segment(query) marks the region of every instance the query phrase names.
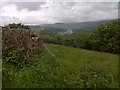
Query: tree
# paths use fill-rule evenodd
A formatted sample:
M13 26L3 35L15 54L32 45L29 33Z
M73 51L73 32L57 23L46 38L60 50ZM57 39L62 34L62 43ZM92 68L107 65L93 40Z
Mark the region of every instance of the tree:
M26 29L30 29L29 26L24 25L20 23L11 23L13 24L9 24L2 28L12 28L10 29L15 28L13 29L19 28Z
M109 22L103 25L99 26L95 32L94 33L93 38L92 36L93 40L93 49L97 50L102 51L113 53L120 53L119 49L120 43L120 38L118 37L120 34L120 28L118 27L120 23L119 21L112 21L110 22Z

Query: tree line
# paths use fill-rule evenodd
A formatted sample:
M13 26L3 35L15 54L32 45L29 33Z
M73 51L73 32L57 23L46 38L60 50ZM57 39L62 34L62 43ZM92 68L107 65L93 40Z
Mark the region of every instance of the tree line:
M51 43L63 45L68 46L79 48L90 49L90 50L94 50L102 52L107 52L111 53L120 54L119 47L120 49L120 30L119 26L120 22L118 20L115 20L111 21L105 24L103 24L97 27L95 31L91 32L93 31L81 31L81 32L74 35L66 36L68 35L60 36L43 36L44 42L47 43Z

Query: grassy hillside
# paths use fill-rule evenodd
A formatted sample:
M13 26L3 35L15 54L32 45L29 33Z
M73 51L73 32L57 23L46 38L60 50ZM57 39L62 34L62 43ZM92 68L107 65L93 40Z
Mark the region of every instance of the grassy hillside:
M2 87L5 88L45 88L54 87L56 86L57 88L57 82L56 84L55 80L59 81L56 78L56 72L57 62L56 62L54 57L53 57L47 53L41 55L35 56L31 59L34 61L31 65L27 65L20 69L21 68L17 68L10 64L5 62L5 61L2 62L3 66L2 67Z
M93 51L90 51L82 49L77 49L63 46L51 44L46 44L46 48L48 49L48 52L38 56L36 56L33 58L32 58L34 62L32 65L26 66L23 68L19 70L13 66L3 61L3 87L20 87L42 88L42 87L46 88L55 87L59 88L61 87L76 88L95 87L93 88L100 87L118 87L117 79L118 79L117 75L118 71L118 59L117 55L110 54L106 53L101 53Z
M60 67L61 76L63 76L63 79L66 83L65 87L117 87L117 82L118 76L117 78L118 68L118 56L116 55L111 54L107 53L103 53L92 51L90 51L82 49L77 49L63 46L57 45L48 44L47 46L51 53L54 54L57 60L57 62L59 62L61 69Z
M38 31L34 30L29 30L29 28L25 28L28 27L21 24L9 24L8 26L2 27L2 37L2 46L3 44L2 51L2 55L3 59L2 66L2 84L3 88L99 88L113 88L118 87L118 55L106 53L103 53L104 50L109 51L116 50L117 52L118 48L115 46L119 46L118 38L116 36L118 35L119 31L116 27L119 23L111 21L113 22L100 26L96 32L97 33L87 32L81 32L80 34L76 34L75 36L70 35L66 36L60 38L60 36L55 36L54 35L55 39L48 36L47 36L46 40L48 40L48 43L55 43L53 44L47 44L43 43L44 40L41 35L38 34ZM99 50L102 52L90 51L90 50ZM90 45L91 46L96 48L95 49L91 49ZM82 49L80 48L84 48L89 49L89 50ZM74 47L79 47L79 49L77 48L71 48ZM62 44L60 45L54 45L56 44ZM93 36L91 40L91 35ZM96 42L97 40L97 43L93 43ZM66 45L64 46L61 45Z

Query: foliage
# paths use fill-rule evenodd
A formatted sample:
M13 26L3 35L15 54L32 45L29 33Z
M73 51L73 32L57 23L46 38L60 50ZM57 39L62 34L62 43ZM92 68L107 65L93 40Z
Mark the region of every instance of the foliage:
M119 45L120 47L120 37L119 39L120 33L120 28L118 27L120 23L119 21L112 21L110 22L105 24L98 27L96 31L94 33L92 37L93 43L92 41L93 45L93 49L100 51L108 52L112 53L116 53L120 54L119 47L120 49Z
M8 28L13 29L11 28L18 29L16 28L26 29L30 29L30 27L22 24L20 23L11 23L13 24L9 24L2 28Z
M119 22L117 21L113 21L109 22L105 24L99 26L94 32L90 31L81 31L80 33L71 35L69 36L70 35L58 36L45 36L43 37L44 41L44 42L49 43L59 44L61 45L70 46L74 47L87 49L100 51L103 52L115 53L120 54L120 37L119 39L120 33L120 28L117 26L119 26Z
M91 49L91 45L90 38L93 32L87 31L82 31L77 34L70 35L58 36L52 36L44 35L43 38L44 42L49 43L59 44L67 46L80 48Z
M50 51L41 55L37 55L31 58L33 62L34 61L35 61L32 65L26 66L19 70L19 69L14 68L14 66L8 63L5 63L3 60L3 88L117 88L118 86L118 79L117 75L118 71L118 59L117 55L114 55L105 53L101 53L93 51L90 51L82 49L78 49L67 47L62 46L58 45L48 44L46 46Z
M120 34L118 26L118 22L114 21L112 21L97 28L97 29L94 33L92 32L85 32L83 31L77 34L72 35L60 36L43 36L44 42L59 44L67 46L71 46L69 47L65 47L63 46L51 44L47 44L47 49L46 47L47 52L43 53L44 47L41 37L34 33L34 31L29 30L20 28L16 28L20 26L19 25L15 27L3 28L3 68L2 72L3 88L69 88L117 88L118 86L118 55L106 53L101 53L99 52L86 50L82 49L70 48L71 47L83 48L113 53L119 53L118 51L120 43L119 40L118 35Z
M39 34L39 36L35 33L36 32L32 30L28 30L20 28L13 29L7 28L3 28L2 31L2 39L3 49L2 47L3 53L2 51L3 56L3 60L7 62L15 65L16 66L21 66L19 67L24 66L21 64L25 63L29 63L30 62L29 59L31 57L35 54L41 54L43 52L44 48L42 40Z
M23 50L18 48L19 49L14 49L10 50L7 54L3 56L5 62L9 62L11 64L16 66L14 67L21 67L19 68L23 67L24 61L25 63L25 59L24 55Z
M60 65L56 62L55 58L48 53L45 53L41 55L36 55L30 59L35 62L30 65L26 65L21 69L15 68L15 66L5 62L4 60L3 63L3 69L2 73L3 73L2 75L3 79L2 79L3 81L2 86L3 84L3 88L39 88L45 87L43 88L51 87L57 87L56 79L58 81L56 77L57 77L57 71L56 73L57 67Z
M90 31L94 31L96 27L100 25L108 22L112 20L99 20L97 21L91 21L81 22L67 23L59 23L49 24L45 24L39 25L31 26L32 29L35 29L40 31L42 35L49 35L54 36L52 35L57 35L62 32L66 32L68 30L72 30L74 34L75 33L79 33L81 30Z

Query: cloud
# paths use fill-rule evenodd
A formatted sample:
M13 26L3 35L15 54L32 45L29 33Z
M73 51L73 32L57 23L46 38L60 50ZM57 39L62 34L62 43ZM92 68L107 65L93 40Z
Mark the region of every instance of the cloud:
M67 23L74 22L78 22L89 21L98 20L109 19L118 18L118 7L117 2L52 2L51 0L48 2L49 1L45 2L19 2L21 3L16 2L10 3L6 3L0 4L0 20L3 20L0 23L1 24L6 24L16 22L21 22L25 24L41 24L50 23L63 22Z
M14 3L18 8L18 10L22 10L22 9L26 8L31 11L32 10L37 10L40 5L43 5L47 2L36 2L38 3L34 2L30 3L32 2L14 2ZM11 3L12 3L12 2L11 1Z

